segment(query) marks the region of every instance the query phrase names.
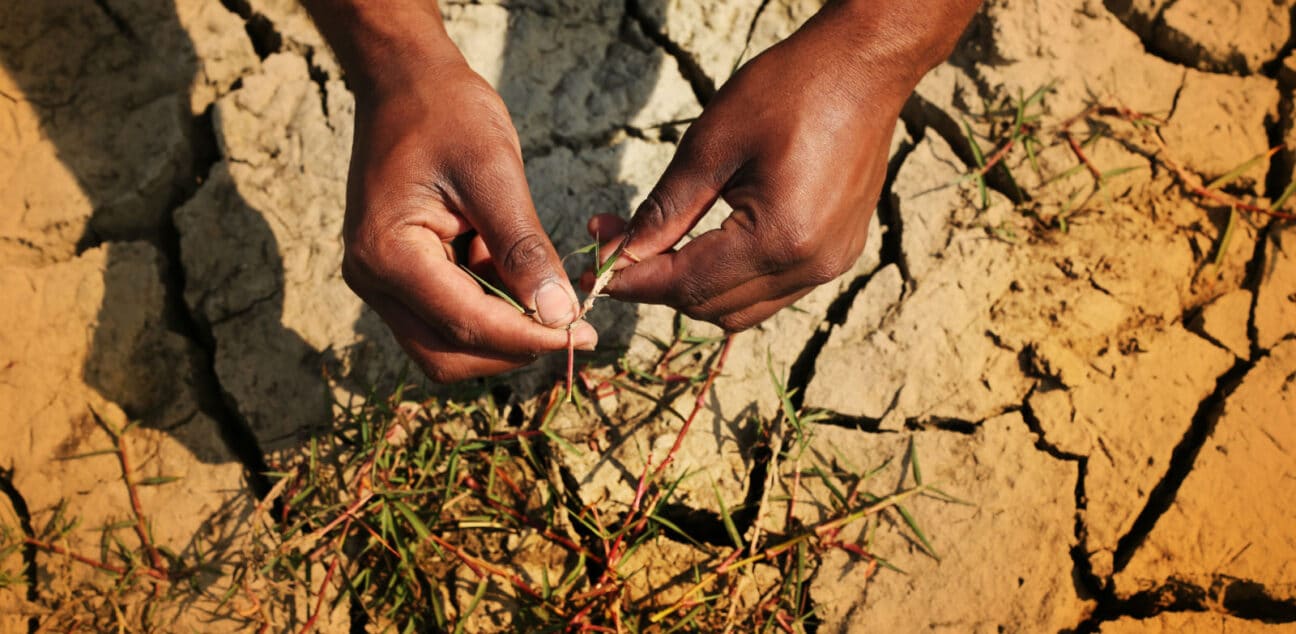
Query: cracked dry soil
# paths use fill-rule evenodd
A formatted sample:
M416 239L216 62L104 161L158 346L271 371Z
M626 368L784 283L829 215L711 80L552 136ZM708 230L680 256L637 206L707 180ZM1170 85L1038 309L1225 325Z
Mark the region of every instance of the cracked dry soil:
M1089 159L1120 172L1060 230L1040 228L1063 213L1068 194L1093 185L1083 169L1047 183L1017 150L1007 160L1029 200L993 172L985 210L966 174L976 164L962 121L984 140L997 138L984 107L1054 82L1043 121L1056 123L1101 100L1163 119L1156 131L1184 168L1208 181L1295 137L1292 2L1187 0L988 0L954 57L923 81L897 128L889 178L865 253L852 271L741 338L673 469L704 473L680 490L681 504L703 518L717 513L709 479L730 500L764 491L773 523L785 481L755 476L750 420L778 410L765 359L790 376L800 404L832 413L814 428L811 460L875 465L913 441L924 450L924 469L974 506L914 502L941 560L926 555L893 526L876 537L906 574L868 571L831 555L812 584L822 631L1290 631L1296 624L1296 274L1296 226L1257 215L1230 215L1185 193L1164 163L1117 126L1087 130ZM63 499L88 528L110 522L127 503L111 455L68 461L109 442L90 412L114 423L144 422L130 439L144 475L181 476L174 485L144 489L158 543L178 552L232 539L263 481L267 461L289 461L312 434L326 433L333 402L394 381L405 362L382 326L341 281L339 234L355 103L333 57L294 0L48 0L0 7L0 414L7 437L0 449L0 517L9 525L42 525ZM515 117L538 210L562 253L580 245L584 212L632 210L667 163L682 130L734 68L790 32L818 8L817 0L658 1L539 0L524 2L443 2L448 28L474 67L497 86ZM671 442L678 423L662 419L620 430L617 450L561 457L589 504L625 505L646 449ZM667 337L674 325L669 310L605 304L593 318L605 341L635 359L653 354L642 332ZM16 607L37 596L65 565L43 552L16 564L38 582L25 594L0 591L0 631L26 631ZM1287 149L1253 163L1229 187L1273 199L1292 181L1294 156ZM555 375L552 363L509 379L512 397L521 403ZM174 614L176 628L229 629L200 605ZM1063 174L1076 158L1062 145L1040 150L1041 174ZM624 395L600 404L614 421L643 407ZM323 619L321 630L348 631L345 605ZM577 442L592 431L575 420L560 422L560 433ZM71 545L97 548L92 530L73 534ZM828 495L805 484L807 501ZM899 463L878 477L903 477ZM719 224L720 208L698 230Z

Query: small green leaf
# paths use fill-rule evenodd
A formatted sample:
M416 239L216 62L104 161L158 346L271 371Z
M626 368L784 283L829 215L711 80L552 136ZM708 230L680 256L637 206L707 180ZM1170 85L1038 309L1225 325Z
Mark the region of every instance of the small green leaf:
M557 444L570 453L577 455L581 455L583 452L579 449L555 433L551 430L546 428L542 430L546 437Z
M675 533L695 546L699 548L704 548L706 547L676 524L657 514L650 514L649 516L652 521Z

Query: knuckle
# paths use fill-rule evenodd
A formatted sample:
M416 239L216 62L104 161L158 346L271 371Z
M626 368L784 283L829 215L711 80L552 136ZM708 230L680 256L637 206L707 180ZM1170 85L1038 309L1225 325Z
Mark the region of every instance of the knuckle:
M513 272L527 272L538 268L544 264L547 259L547 241L538 234L529 232L521 235L508 247L502 262L506 269Z
M493 176L498 178L513 177L515 165L519 160L511 142L508 130L492 128L481 138L466 149L467 164L472 165L475 174Z
M660 226L666 222L666 209L665 194L658 188L654 188L648 195L638 208L632 218L632 226L636 228L648 228Z
M672 304L681 309L687 315L694 318L701 318L696 315L688 313L692 311L699 313L704 312L702 307L711 299L711 293L697 281L698 276L689 276L679 281L672 291L670 299Z
M818 286L835 280L847 271L853 263L847 258L839 254L822 257L810 263L806 270L803 278L806 284L813 286Z
M815 257L820 245L817 237L810 232L799 228L792 228L782 232L775 242L776 247L771 253L773 263L782 266L794 266L810 261Z
M423 362L422 369L429 380L438 384L449 384L457 382L468 377L451 363L440 359L430 359Z
M403 250L400 244L386 245L387 237L369 227L362 227L346 240L343 253L343 274L360 283L366 277L382 278L391 265L391 260Z
M456 378L445 368L441 365L431 362L425 362L422 367L424 373L430 381L440 384L446 384L455 382Z
M373 250L349 245L344 252L341 270L343 279L351 290L359 294L369 289L375 279L381 279L381 269Z
M712 311L708 310L701 306L695 305L678 306L677 310L689 318L694 320L714 323L715 316Z
M480 331L473 324L460 320L450 319L443 322L441 325L447 339L454 345L466 348L475 348L481 343Z
M734 333L746 330L754 326L756 322L749 316L740 313L733 313L719 317L713 322L729 333Z
M344 255L341 267L341 276L348 287L356 294L360 294L364 288L360 275L356 269L357 265L353 256L348 253Z

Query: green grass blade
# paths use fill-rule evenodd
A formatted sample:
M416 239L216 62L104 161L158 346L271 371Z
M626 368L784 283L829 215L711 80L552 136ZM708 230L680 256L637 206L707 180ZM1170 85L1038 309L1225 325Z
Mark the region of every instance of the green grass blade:
M676 524L655 513L649 516L652 521L662 526L678 535L699 549L705 549L706 547Z
M963 127L978 170L985 168L985 156L981 147L977 141L969 123L963 119ZM983 174L977 174L975 179L977 184L982 208L988 208L989 197L986 181Z
M116 454L117 450L115 449L103 449L58 458L58 460L65 461L75 460L102 455Z
M909 445L909 453L910 463L915 483L920 486L924 484L916 447L916 438L911 435Z
M482 286L489 291L507 302L521 313L526 314L527 310L506 292L496 287L470 269L460 263L459 267L471 276Z
M726 532L737 549L743 548L743 541L719 490L713 479L710 484L718 502L721 516Z
M985 165L985 157L982 148L976 140L973 132L968 122L964 119L963 124L965 133L977 167L982 169Z
M1147 167L1146 166L1138 165L1133 166L1128 166L1105 171L1100 174L1100 180L1105 180Z
M1228 247L1235 229L1236 222L1238 214L1235 208L1230 207L1228 219L1224 231L1221 236L1213 260L1213 264L1218 267L1222 264L1226 256Z
M1293 179L1274 202L1271 207L1271 209L1277 210L1282 208L1287 201L1296 191L1296 179Z
M931 556L939 561L940 557L930 542L913 517L902 504L896 503L895 507L907 525Z
M146 477L135 482L136 485L141 486L157 486L166 484L180 480L179 476L155 476L153 477Z
M880 557L874 556L874 558L880 566L901 574L908 575L907 571L904 570L895 565L888 560Z
M615 265L625 251L627 245L627 241L623 240L606 261L600 262L595 277L596 279L600 278Z
M1253 167L1273 156L1279 148L1276 147L1259 154L1249 159L1223 175L1213 180L1205 186L1207 190L1213 190L1218 189L1230 183L1238 178Z
M407 505L400 501L391 501L390 503L407 521L421 540L425 540L430 536L431 532L426 525Z
M1040 103L1046 94L1052 91L1056 84L1056 80L1052 80L1035 90L1023 103L1022 112Z
M568 452L577 455L584 454L581 450L559 436L551 430L546 428L542 430L545 436Z
M472 599L458 619L454 631L455 634L462 634L464 631L464 625L477 608L486 591L488 584L488 578L483 577L479 583Z

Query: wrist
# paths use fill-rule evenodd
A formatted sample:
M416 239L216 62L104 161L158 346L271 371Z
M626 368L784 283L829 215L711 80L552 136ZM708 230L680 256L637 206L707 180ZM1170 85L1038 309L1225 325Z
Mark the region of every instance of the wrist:
M902 89L905 98L926 73L945 61L952 52L964 30L979 6L981 0L839 0L829 2L805 27L825 30L845 53L844 64L865 80L881 80Z
M305 0L305 4L338 58L359 100L409 88L437 67L466 63L462 55L448 36L435 0L387 0L372 2L357 0Z

